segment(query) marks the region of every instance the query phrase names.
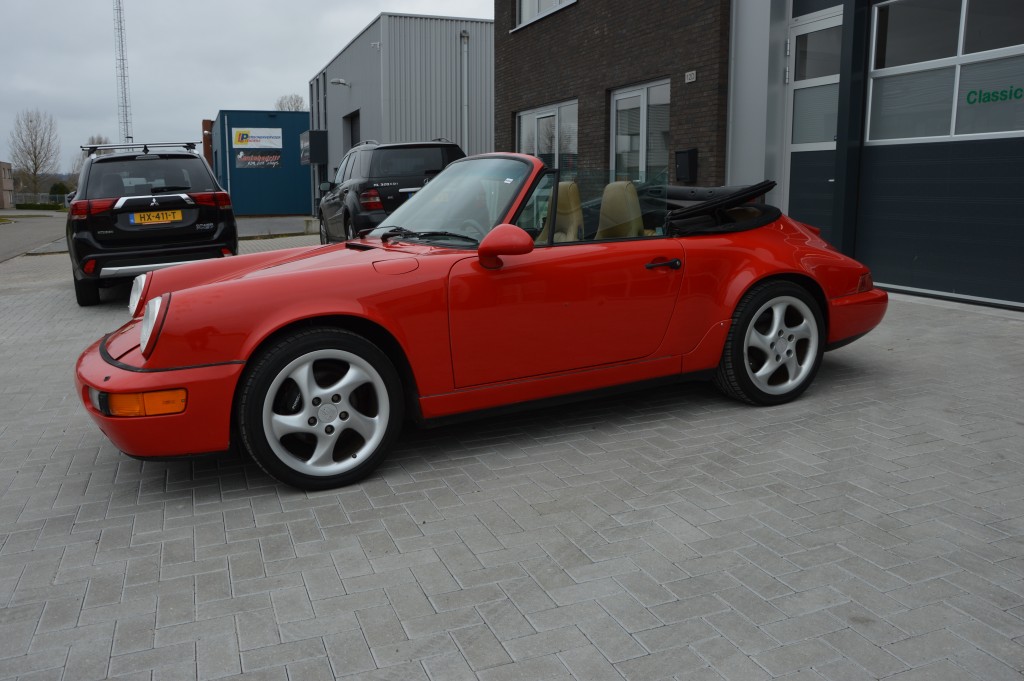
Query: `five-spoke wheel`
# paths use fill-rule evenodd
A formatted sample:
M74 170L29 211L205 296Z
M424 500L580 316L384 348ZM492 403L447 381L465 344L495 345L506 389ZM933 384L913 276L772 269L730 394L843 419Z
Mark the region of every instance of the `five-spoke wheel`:
M727 394L746 402L765 405L780 404L796 398L809 386L820 365L823 352L823 323L818 303L805 289L791 282L776 281L759 284L746 294L736 309L715 382Z
M363 337L330 327L295 332L270 347L253 362L244 380L239 409L239 430L247 450L270 474L286 483L308 489L321 489L355 482L377 467L400 429L403 409L401 383L392 363L382 351Z

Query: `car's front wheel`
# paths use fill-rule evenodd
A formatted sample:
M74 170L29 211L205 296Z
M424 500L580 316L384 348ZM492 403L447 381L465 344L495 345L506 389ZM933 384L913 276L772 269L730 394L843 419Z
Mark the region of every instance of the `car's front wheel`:
M356 482L377 467L400 432L404 409L401 382L392 362L377 346L361 336L335 328L324 327L298 331L280 339L256 357L243 379L238 406L238 428L244 447L267 472L282 482L304 489L326 489Z
M798 397L810 385L820 366L824 350L824 324L818 303L806 289L788 281L771 281L755 286L742 299L735 310L720 364L715 377L715 384L728 395L751 404L766 405L782 404Z
M95 280L79 279L73 277L74 286L77 304L83 307L97 305L100 301L99 286Z

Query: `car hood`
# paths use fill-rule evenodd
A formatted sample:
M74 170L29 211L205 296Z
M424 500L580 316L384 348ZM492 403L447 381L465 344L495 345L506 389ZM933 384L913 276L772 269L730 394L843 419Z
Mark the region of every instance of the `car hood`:
M169 292L224 282L282 276L319 270L368 266L383 274L399 274L417 269L417 257L447 254L465 257L473 252L416 244L363 241L312 247L303 247L196 262L154 272L146 295L147 299Z

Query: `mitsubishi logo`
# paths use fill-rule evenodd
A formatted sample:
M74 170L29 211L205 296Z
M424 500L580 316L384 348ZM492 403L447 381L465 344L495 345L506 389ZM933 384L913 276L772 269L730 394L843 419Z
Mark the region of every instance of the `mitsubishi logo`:
M158 205L157 199L154 197L153 197L151 202L150 207L157 207Z

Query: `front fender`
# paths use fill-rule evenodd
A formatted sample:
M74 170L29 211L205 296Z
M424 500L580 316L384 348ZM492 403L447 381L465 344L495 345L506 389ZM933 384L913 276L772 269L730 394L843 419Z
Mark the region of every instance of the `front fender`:
M354 318L366 320L383 328L394 337L413 369L417 384L425 391L451 389L452 377L444 281L442 277L418 276L418 269L400 275L380 274L369 264L347 269L334 283L326 276L339 273L335 270L296 272L284 277L267 277L226 281L172 293L164 323L152 354L145 366L150 369L228 362L247 362L266 340L286 327L322 318Z

